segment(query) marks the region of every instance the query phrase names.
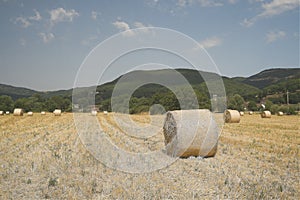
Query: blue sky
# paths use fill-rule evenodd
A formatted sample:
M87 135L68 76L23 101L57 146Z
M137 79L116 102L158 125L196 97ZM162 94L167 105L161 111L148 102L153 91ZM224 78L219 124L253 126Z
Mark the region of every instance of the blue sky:
M85 58L96 45L113 35L128 29L153 26L172 29L184 33L198 42L204 47L213 59L222 75L231 76L248 76L271 67L299 67L299 0L168 0L164 1L160 0L96 1L37 1L0 0L0 70L0 83L26 87L38 90L51 90L72 88L77 71ZM109 79L115 78L123 72L115 68Z

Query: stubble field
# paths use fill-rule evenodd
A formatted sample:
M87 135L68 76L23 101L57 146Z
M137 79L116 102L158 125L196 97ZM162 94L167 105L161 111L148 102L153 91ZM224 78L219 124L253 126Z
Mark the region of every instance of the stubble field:
M274 116L270 119L263 119L258 115L244 115L239 124L225 124L219 141L217 154L214 158L202 159L198 158L180 159L168 167L149 173L135 174L119 171L106 167L89 153L79 139L73 119L73 115L69 113L56 117L49 113L45 116L35 113L33 117L25 116L0 116L0 199L219 199L300 199L299 153L300 147L299 116ZM135 152L145 152L160 149L164 146L162 131L148 140L141 140L124 135L121 130L117 128L111 113L108 115L98 114L98 118L113 143L125 150ZM141 123L147 122L148 118L144 115L134 115L134 120ZM162 120L163 116L156 116Z

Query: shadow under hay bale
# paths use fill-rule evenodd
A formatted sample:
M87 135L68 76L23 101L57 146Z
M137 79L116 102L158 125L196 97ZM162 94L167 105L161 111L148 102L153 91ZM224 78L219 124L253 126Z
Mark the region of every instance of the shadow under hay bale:
M225 111L224 114L224 118L226 123L239 123L240 121L240 112L236 110L229 110L229 109Z
M186 158L191 156L212 157L216 155L219 134L219 130L211 112L206 109L201 110L182 110L167 112L163 128L164 135L167 155L174 157Z

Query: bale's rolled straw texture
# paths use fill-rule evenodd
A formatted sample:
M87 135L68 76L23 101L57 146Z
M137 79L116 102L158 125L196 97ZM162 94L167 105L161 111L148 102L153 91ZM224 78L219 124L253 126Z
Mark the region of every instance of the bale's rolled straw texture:
M212 157L216 154L217 150L217 146L219 134L219 130L213 118L212 113L208 110L204 109L202 110L182 110L167 112L163 128L164 135L167 155L174 157L179 157L186 158L190 156Z
M46 115L46 113L47 112L43 111L42 110L41 115Z
M23 116L23 109L19 108L15 108L13 114L15 116Z
M53 112L54 115L57 116L61 116L61 112L62 113L60 109L55 109Z
M253 111L249 111L249 115L253 115Z
M29 111L31 112L27 112L27 116L33 116L33 112Z
M264 111L261 113L261 117L264 118L271 118L271 112L269 111Z
M0 115L4 115L4 111L0 111Z
M226 110L224 113L225 122L228 123L239 123L240 121L240 115L239 111L235 110Z
M281 111L277 113L279 117L280 116L283 116L283 111L282 113Z
M240 113L240 116L244 116L244 112L242 110Z

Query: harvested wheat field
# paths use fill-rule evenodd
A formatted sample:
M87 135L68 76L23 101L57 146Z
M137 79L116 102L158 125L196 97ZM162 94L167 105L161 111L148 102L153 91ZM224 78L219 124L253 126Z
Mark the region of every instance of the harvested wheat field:
M0 116L0 199L219 199L274 199L300 199L299 170L299 151L300 147L299 116L273 116L269 118L263 119L258 115L246 115L242 117L240 123L225 124L219 142L218 151L215 157L205 159L197 158L179 159L170 166L150 173L134 174L115 170L107 167L93 157L84 147L76 132L72 114L68 113L58 118L53 115L35 115L31 117L23 116ZM105 115L101 113L97 117L110 137L111 141L119 147L128 151L137 152L153 151L164 147L164 140L162 132L148 139L141 140L127 136L116 125L111 113ZM135 115L133 120L139 123L149 122L149 118L145 115ZM162 121L163 116L156 116L158 121Z

